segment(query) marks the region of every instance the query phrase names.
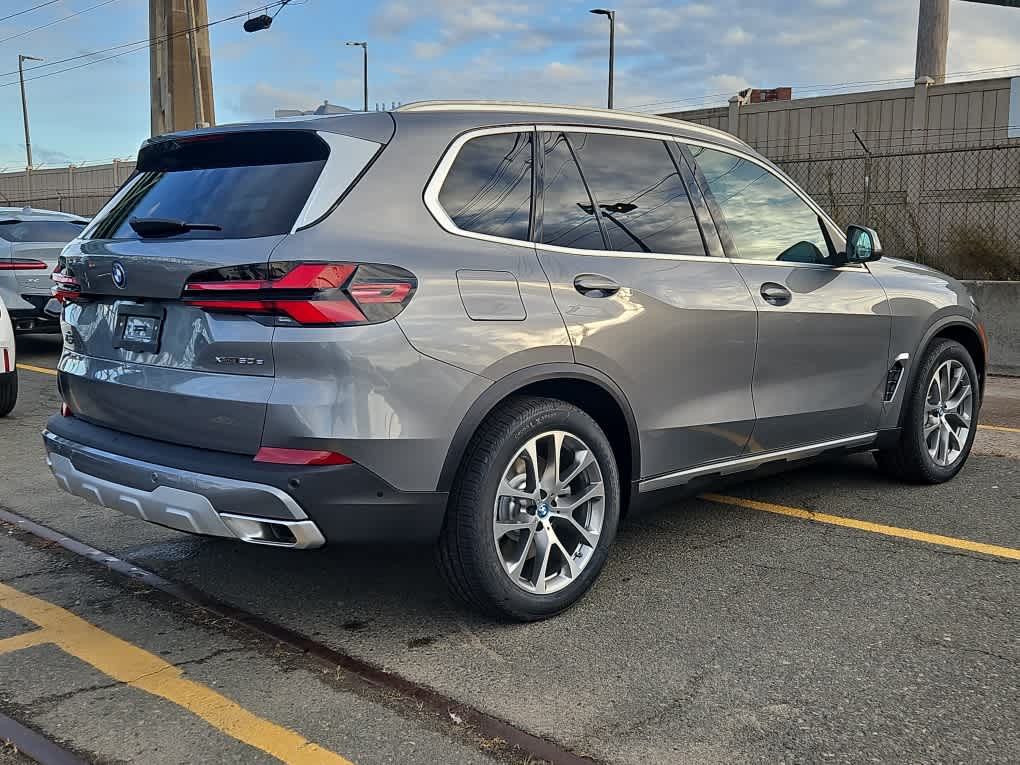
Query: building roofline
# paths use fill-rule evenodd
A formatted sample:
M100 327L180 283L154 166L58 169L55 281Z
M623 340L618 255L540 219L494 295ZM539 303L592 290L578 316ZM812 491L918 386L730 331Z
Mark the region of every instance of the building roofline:
M395 111L399 113L428 112L505 112L538 114L554 116L567 115L605 120L624 121L683 130L702 134L730 142L745 143L728 132L695 123L668 117L599 108L511 101L465 100L433 100L416 102L399 106Z

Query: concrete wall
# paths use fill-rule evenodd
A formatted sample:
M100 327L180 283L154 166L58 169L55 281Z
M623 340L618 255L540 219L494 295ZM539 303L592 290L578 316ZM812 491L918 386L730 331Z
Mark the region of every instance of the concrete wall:
M1020 376L1020 282L986 281L968 281L964 282L980 307L989 341L989 372L993 374L1003 374Z
M1008 140L1011 78L995 78L938 85L929 85L744 105L735 110L736 126L731 119L731 110L726 106L669 113L665 115L714 127L731 132L774 160L790 157L819 157L864 153L853 134L855 129L872 152L898 151L908 148L945 148L996 144Z
M133 160L98 165L35 169L31 171L31 178L24 170L0 174L0 206L22 207L28 204L35 207L63 211L85 216L93 216L133 172L135 165Z

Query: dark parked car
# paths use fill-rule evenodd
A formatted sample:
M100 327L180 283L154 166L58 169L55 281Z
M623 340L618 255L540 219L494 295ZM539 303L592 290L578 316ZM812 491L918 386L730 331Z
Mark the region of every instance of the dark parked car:
M577 601L602 570L623 513L693 481L831 453L874 450L881 468L908 481L941 482L959 472L972 448L987 355L977 308L958 281L915 263L883 258L876 232L853 226L846 234L780 170L729 134L684 122L598 110L483 103L421 103L394 111L219 128L160 137L142 145L135 175L64 252L58 270L66 345L59 367L64 413L51 419L44 439L55 478L71 493L174 529L295 548L378 539L436 541L442 569L457 596L488 613L517 620L547 617Z

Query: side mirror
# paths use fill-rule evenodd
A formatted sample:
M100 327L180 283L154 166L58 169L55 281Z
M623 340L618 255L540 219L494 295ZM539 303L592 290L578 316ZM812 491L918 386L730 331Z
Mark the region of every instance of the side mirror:
M872 229L863 226L851 225L847 227L846 261L850 263L861 263L878 260L882 257L882 247L877 233Z

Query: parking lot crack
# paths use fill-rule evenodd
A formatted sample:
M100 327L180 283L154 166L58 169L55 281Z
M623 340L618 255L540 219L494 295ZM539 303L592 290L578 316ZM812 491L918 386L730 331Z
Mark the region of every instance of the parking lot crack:
M985 656L1008 663L1012 665L1020 665L1020 658L1007 656L990 651L960 644L947 640L929 640L913 637L918 644L931 647L936 647L945 650L962 653L973 653Z

